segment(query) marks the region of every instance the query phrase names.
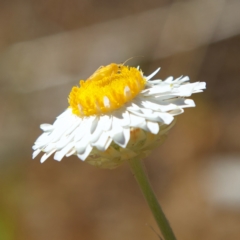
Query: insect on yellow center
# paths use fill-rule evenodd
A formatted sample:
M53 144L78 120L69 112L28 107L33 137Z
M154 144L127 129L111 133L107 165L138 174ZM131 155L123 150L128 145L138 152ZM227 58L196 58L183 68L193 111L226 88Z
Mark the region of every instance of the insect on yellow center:
M86 81L80 79L80 87L73 87L70 93L69 98L69 104L71 108L73 113L79 116L87 116L105 113L115 110L121 107L126 103L131 100L143 90L146 83L146 79L143 76L142 72L136 68L132 67L124 66L120 64L116 64L112 63L104 67L101 67L89 77Z

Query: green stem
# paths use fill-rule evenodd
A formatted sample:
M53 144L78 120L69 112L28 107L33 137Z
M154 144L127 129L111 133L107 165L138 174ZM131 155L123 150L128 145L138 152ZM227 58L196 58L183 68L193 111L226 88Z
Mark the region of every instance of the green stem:
M147 176L144 170L144 166L141 160L135 159L130 159L129 162L131 169L131 170L135 177L140 187L149 206L161 232L165 240L176 240L176 239L168 221L165 216L152 189Z

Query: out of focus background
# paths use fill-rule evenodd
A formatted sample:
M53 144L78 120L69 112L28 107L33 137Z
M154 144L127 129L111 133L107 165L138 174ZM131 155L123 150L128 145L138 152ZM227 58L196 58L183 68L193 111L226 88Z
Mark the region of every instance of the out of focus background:
M98 67L113 62L120 63L133 56L145 56L131 60L128 64L135 66L140 65L146 75L160 66L161 70L156 77L163 79L169 76L189 75L192 81L204 81L208 84L206 92L192 96L198 107L191 109L186 109L185 113L179 116L175 127L170 131L167 141L157 149L145 161L149 177L165 212L179 240L213 240L240 239L240 54L240 0L134 0L130 1L90 0L50 0L46 1L34 0L1 0L0 6L0 240L71 240L82 239L86 240L159 239L157 235L158 230L152 216L130 171L127 163L114 170L101 170L85 163L75 157L65 158L59 163L50 158L44 164L40 164L39 159L31 160L33 142L42 133L38 126L42 123L52 123L55 119L68 105L67 98L72 86L91 75Z

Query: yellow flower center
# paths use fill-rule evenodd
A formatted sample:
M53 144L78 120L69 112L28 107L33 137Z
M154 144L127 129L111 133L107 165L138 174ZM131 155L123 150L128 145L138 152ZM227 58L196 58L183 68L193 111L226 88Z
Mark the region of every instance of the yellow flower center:
M80 79L80 87L73 87L70 93L69 98L69 104L71 109L73 113L79 116L87 116L109 112L113 110L117 109L121 107L126 103L131 100L143 90L146 82L146 80L143 76L142 72L137 69L137 68L125 66L118 64L113 63L104 67L100 67L96 72L85 81Z

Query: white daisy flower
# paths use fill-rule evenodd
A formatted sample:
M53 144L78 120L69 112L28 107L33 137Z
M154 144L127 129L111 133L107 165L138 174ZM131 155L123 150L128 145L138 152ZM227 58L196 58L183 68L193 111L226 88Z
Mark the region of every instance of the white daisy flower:
M163 81L159 79L155 80L151 80L157 73L161 69L158 69L148 76L144 76L140 69L113 63L105 67L101 67L91 76L86 81L80 80L80 87L73 87L69 97L69 108L60 115L53 124L43 124L39 126L44 132L36 141L33 147L33 159L41 152L45 152L41 159L41 164L54 153L54 160L61 161L64 156L68 157L72 155L77 155L82 161L86 161L90 164L104 168L115 168L126 160L138 157L143 158L147 156L153 148L163 142L167 132L174 125L174 117L184 112L183 108L191 107L195 106L194 101L186 98L191 96L194 93L202 92L206 84L202 82L189 83L188 76L176 78L170 77Z

